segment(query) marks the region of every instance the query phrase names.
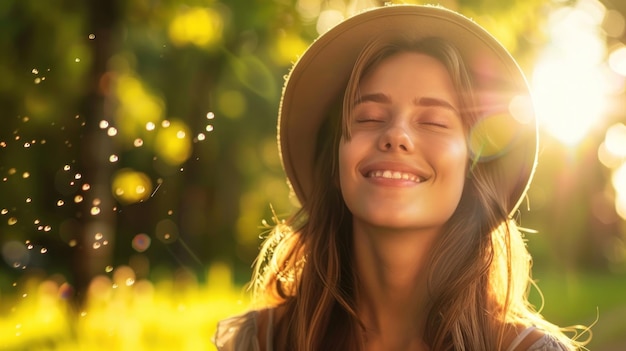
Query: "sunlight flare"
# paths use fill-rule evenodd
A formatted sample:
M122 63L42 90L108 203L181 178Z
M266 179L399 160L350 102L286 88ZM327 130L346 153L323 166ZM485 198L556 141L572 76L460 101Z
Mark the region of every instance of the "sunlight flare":
M554 137L565 144L571 146L577 145L598 123L606 113L610 85L608 71L604 62L606 51L604 36L600 28L606 9L596 0L582 0L574 7L566 7L557 11L550 16L548 27L551 42L540 55L532 76L532 81L539 123Z

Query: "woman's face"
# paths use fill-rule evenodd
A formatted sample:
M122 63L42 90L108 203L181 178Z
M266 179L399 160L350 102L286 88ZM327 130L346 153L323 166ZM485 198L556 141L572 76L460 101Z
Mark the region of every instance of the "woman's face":
M348 125L351 131L350 139L342 138L339 148L339 176L342 195L357 224L389 229L408 230L440 230L443 224L451 217L459 202L464 184L468 159L468 153L464 127L459 112L460 106L452 81L444 65L436 59L424 54L406 52L392 55L382 61L363 77L359 85L359 100L355 102L351 119Z

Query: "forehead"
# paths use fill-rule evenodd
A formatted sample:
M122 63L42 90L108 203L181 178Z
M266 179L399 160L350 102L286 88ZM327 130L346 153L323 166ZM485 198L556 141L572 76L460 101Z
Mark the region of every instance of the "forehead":
M376 61L364 72L358 84L358 92L355 97L357 101L364 95L375 93L380 93L399 98L417 99L425 97L433 97L448 100L453 105L458 105L457 92L447 68L442 62L432 56L417 52L405 51L392 54Z

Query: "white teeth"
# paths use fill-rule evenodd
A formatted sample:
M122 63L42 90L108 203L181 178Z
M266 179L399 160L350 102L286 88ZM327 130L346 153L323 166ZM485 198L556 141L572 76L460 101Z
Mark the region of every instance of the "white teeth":
M376 170L368 173L368 177L373 178L397 179L407 180L415 182L420 182L421 180L419 177L413 174L398 171L384 170Z

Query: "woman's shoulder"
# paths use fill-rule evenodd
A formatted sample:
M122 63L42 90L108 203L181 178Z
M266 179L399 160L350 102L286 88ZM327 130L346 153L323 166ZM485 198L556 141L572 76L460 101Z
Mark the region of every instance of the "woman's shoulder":
M509 345L507 351L570 351L573 349L569 346L560 341L557 337L541 329L532 326L527 328L518 329L517 334Z
M213 338L213 342L219 351L260 351L262 350L271 351L271 338L272 320L274 312L272 309L264 309L260 310L252 310L245 313L228 318L218 322L216 333ZM263 344L264 348L259 347Z
M228 318L218 322L217 329L213 339L215 345L219 351L240 351L244 350L259 351L260 349L257 336L258 332L258 317L259 311L253 310L248 312Z

